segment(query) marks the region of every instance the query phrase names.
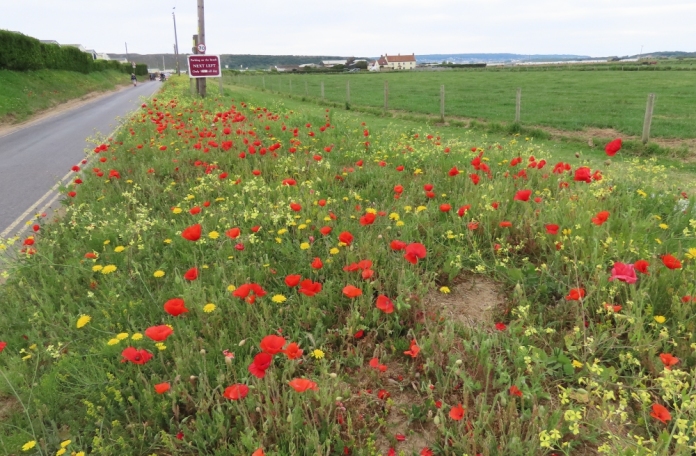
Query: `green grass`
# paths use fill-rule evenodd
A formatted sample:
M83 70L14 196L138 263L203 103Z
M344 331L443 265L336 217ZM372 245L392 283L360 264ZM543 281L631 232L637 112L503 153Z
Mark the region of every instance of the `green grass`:
M86 74L66 71L50 70L19 72L0 70L0 125L4 123L10 124L26 120L36 113L73 99L79 98L89 93L113 90L116 86L130 83L129 75L114 71L97 72Z
M524 125L540 125L566 130L578 130L586 127L613 128L624 134L641 136L648 93L656 93L657 97L651 131L651 136L670 138L696 138L696 71L596 71L523 69L514 71L480 70L430 72L398 72L374 74L304 75L268 75L236 76L241 83L261 87L263 77L267 89L287 93L292 82L292 93L304 95L307 82L309 97L320 97L320 83L324 82L326 99L343 102L346 98L346 83L350 82L351 103L382 108L384 98L384 80L389 82L389 108L420 113L439 114L439 99L440 85L446 85L446 115L498 122L513 122L515 117L515 100L517 87L522 88L521 120Z
M378 456L392 447L406 455L660 455L688 455L696 441L696 319L693 315L696 277L696 208L693 193L685 196L661 160L616 156L608 168L598 155L576 157L562 144L375 116L301 102L245 88L227 87L224 95L211 83L207 100L190 97L186 78L173 78L101 149L67 188L63 219L41 225L32 235L0 241L0 248L13 258L1 289L0 341L8 343L0 353L0 447L7 454L55 455L63 442L69 455L260 455L330 455ZM271 335L299 344L300 357L277 353L262 379L248 369ZM651 263L633 284L611 279L613 267L642 260ZM314 296L300 292L286 280L295 273L322 287ZM145 334L150 327L169 324L174 332L159 346ZM189 311L175 317L164 309L171 298L183 298ZM249 388L247 397L236 401L223 392L239 383ZM146 350L153 358L137 365L126 347ZM298 377L316 382L316 388L299 392L292 386ZM398 239L420 254L417 260L394 248ZM263 288L256 298L242 292L251 282ZM672 415L664 423L654 417L659 405ZM393 313L379 308L383 295L393 300ZM585 166L596 178L590 183L577 179ZM192 240L183 235L200 224L202 237ZM667 268L667 253L681 260L680 268ZM489 313L472 311L485 299L492 307ZM348 284L362 292L347 296ZM168 382L169 391L155 389Z

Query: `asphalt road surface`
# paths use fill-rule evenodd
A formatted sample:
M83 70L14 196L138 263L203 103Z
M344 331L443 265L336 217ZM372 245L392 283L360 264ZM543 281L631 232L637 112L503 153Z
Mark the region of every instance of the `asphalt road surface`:
M47 211L59 205L57 192L51 190L70 172L71 168L85 158L85 148L93 149L95 145L85 140L99 133L105 138L119 126L119 117L123 117L140 106L143 97L148 98L162 86L158 81L138 84L92 102L44 119L4 136L0 136L0 238L7 238L15 235L25 228L25 222L41 211Z

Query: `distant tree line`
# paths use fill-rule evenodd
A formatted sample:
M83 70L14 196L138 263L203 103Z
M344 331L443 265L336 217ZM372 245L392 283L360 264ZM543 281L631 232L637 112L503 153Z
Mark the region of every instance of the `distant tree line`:
M77 48L69 46L62 47L58 45L42 43L37 39L18 33L0 30L0 69L19 71L26 71L46 69L63 70L79 72L84 74L97 71L112 70L120 71L124 73L130 73L134 72L138 75L148 75L147 65L138 64L134 71L131 65L111 60L94 60L90 54L81 51Z
M230 69L239 70L240 66L245 69L267 69L270 67L278 65L297 65L313 63L316 64L321 64L322 60L337 60L346 59L346 57L334 56L307 56L285 55L241 55L221 54L221 63L223 66L228 65Z

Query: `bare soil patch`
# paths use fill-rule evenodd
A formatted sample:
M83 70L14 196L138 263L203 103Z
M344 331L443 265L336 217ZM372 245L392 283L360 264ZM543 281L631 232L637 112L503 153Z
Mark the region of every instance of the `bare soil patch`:
M469 327L481 325L488 325L492 323L494 310L504 305L504 295L499 284L485 277L468 273L462 273L454 279L448 287L451 291L447 294L434 290L424 297L424 304L428 307L439 311L443 317Z

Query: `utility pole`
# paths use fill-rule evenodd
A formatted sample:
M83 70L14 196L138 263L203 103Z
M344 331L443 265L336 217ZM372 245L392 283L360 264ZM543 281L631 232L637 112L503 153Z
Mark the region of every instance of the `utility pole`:
M127 41L125 44L126 56L126 60L129 61L129 57L127 45Z
M205 45L206 41L205 36L204 8L204 0L197 0L198 22L198 45ZM199 95L204 98L206 95L206 78L197 78L198 90Z
M172 12L174 25L175 39L175 45L174 49L175 53L176 69L178 77L180 74L180 67L178 53L178 42L176 24L175 11ZM173 7L173 11L176 8L174 7Z
M163 73L166 70L165 59L164 55L162 56L163 62Z

